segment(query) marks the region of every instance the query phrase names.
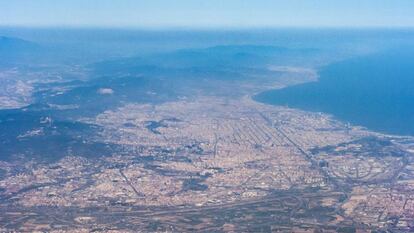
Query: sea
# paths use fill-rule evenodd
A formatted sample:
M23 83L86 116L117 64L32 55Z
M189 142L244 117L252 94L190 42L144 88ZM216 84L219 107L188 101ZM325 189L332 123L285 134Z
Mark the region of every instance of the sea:
M254 96L256 101L274 105L281 105L308 111L328 113L340 120L351 124L365 127L371 130L383 133L397 135L409 135L414 136L414 47L402 48L398 47L375 53L351 58L336 62L319 68L319 81L290 86L282 89L266 91Z

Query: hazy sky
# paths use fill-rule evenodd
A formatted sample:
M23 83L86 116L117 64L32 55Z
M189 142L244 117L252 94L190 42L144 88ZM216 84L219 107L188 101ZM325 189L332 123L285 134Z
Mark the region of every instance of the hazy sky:
M0 25L18 26L84 26L117 27L159 28L172 27L210 28L223 27L278 27L282 26L313 27L325 26L330 27L344 26L348 27L381 26L391 27L395 26L414 27L414 0L264 0L144 0L0 0Z

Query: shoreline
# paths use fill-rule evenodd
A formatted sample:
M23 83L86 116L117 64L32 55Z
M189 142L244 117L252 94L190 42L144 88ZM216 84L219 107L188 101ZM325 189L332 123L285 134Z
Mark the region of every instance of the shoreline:
M293 87L298 85L307 84L315 82L320 82L320 76L318 71L314 69L313 72L314 77L307 82L303 82L290 85L282 86L284 87L274 88L270 87L260 91L259 91L247 96L251 99L256 102L267 105L276 106L281 106L299 110L309 112L326 115L344 123L350 124L355 127L361 127L365 129L382 135L386 135L390 137L409 138L414 138L414 134L405 134L391 133L386 130L373 129L358 123L354 121L345 119L338 116L334 113L329 112L325 111L316 111L308 109L304 109L300 107L291 107L287 105L289 104L283 105L274 103L270 103L273 101L260 101L257 97L265 93L272 93L277 92L283 89Z

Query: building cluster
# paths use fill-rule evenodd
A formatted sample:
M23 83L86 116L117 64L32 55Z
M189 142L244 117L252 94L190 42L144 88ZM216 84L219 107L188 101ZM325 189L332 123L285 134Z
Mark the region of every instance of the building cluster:
M130 104L101 114L94 118L81 120L103 127L102 132L93 139L99 142L119 145L120 151L111 156L89 159L73 155L51 164L27 163L20 173L13 173L12 164L2 163L1 167L7 173L0 183L3 206L13 203L30 208L39 207L119 208L188 206L192 208L205 208L238 203L244 203L269 197L276 192L306 192L317 189L322 202L314 204L340 210L334 220L336 224L352 219L363 226L388 227L393 224L402 229L408 229L412 226L413 214L413 197L410 193L414 189L401 191L414 185L413 166L402 153L397 144L391 143L377 148L376 135L359 128L353 128L338 122L327 116L316 113L307 113L282 107L265 106L246 99L232 100L206 97L195 101L181 101L155 105ZM349 197L340 200L338 191ZM79 217L77 222L87 221Z

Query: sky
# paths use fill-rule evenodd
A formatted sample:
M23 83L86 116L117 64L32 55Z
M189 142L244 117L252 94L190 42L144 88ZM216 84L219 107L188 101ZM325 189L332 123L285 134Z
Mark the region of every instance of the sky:
M144 0L0 0L0 26L49 27L106 27L129 28L258 28L281 27L414 27L414 0Z

